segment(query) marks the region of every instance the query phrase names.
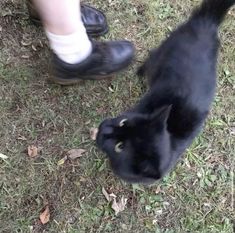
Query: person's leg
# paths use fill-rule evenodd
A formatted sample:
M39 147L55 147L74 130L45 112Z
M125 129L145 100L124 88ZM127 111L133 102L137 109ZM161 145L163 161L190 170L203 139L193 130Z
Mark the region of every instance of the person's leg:
M81 8L81 16L88 35L97 37L105 34L108 32L108 28L107 21L106 17L103 12L93 7L83 3L81 3L81 7L78 3L78 7ZM36 25L41 25L41 22L40 18L39 13L33 1L34 0L26 0L26 2L28 10L30 20Z
M52 49L54 53L53 58L54 74L52 78L55 82L62 84L72 84L82 79L100 79L111 75L128 66L132 60L134 55L134 49L132 44L128 41L100 42L90 41L88 37L81 18L80 7L79 9L80 0L33 0L40 14L41 19Z
M80 0L35 0L35 4L39 11L43 22L44 27L52 49L59 58L68 63L72 64L80 62L87 58L91 54L92 46L87 34L81 18L80 7Z
M63 35L70 34L77 30L78 26L82 25L80 10L80 0L49 0L51 1L45 0L34 0L34 3L38 10L40 14L43 21L44 27L47 30L55 34Z

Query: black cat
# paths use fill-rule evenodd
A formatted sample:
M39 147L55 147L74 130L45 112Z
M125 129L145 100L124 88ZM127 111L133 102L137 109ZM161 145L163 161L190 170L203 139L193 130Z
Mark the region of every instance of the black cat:
M150 89L135 107L118 117L113 119L107 119L100 125L97 140L98 147L108 154L114 172L123 179L129 182L151 182L160 178L175 165L178 159L199 133L208 114L214 96L216 85L216 68L219 44L218 33L218 28L224 17L229 9L235 2L235 0L204 0L201 6L195 10L189 20L172 33L170 37L164 41L160 47L151 51L148 59L139 70L139 75L146 75L150 80Z

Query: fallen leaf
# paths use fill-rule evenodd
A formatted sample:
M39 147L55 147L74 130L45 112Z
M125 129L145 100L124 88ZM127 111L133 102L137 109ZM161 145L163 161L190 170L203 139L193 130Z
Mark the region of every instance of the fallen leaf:
M50 212L48 204L45 209L40 215L40 220L43 225L49 222L50 218Z
M5 154L0 153L0 158L3 159L8 159L8 156L4 155Z
M21 57L24 59L29 59L31 57L28 55L22 55Z
M102 192L108 202L110 202L112 199L104 188L102 186Z
M37 51L37 49L35 45L33 45L31 46L34 51Z
M110 197L114 199L118 197L114 194L112 193L108 195L110 196Z
M38 154L38 148L36 146L32 145L30 146L28 146L28 153L29 157L33 158L37 156Z
M160 185L158 185L156 190L155 193L158 194L161 192L161 188Z
M72 160L76 160L75 159L83 156L83 152L84 153L87 151L83 149L73 149L67 152L67 157Z
M28 46L32 44L32 42L30 41L26 42L28 41L23 41L22 39L21 44L24 46Z
M89 125L91 122L91 120L89 120L85 122L85 125Z
M19 135L20 136L16 139L20 140L27 141L27 138L23 136Z
M57 164L59 166L63 165L67 160L68 158L66 155L65 157L58 161Z
M80 177L80 182L86 182L88 180L86 178L82 177Z
M94 142L96 140L98 132L98 128L91 128L90 131L90 137Z
M124 211L127 203L127 198L122 197L120 201L118 202L116 201L116 197L113 201L112 206L111 206L114 211L115 211L115 215L116 215L120 212Z
M109 91L113 93L114 92L115 92L113 88L112 87L108 87Z
M116 215L121 212L124 211L125 207L126 207L127 201L129 199L122 197L120 201L117 202L117 197L116 195L112 193L113 194L108 194L108 193L102 186L102 192L108 202L112 202L111 208L115 211L115 215Z

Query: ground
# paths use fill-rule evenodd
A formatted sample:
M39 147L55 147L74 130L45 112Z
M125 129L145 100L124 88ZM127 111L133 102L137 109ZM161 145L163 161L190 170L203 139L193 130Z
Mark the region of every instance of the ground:
M109 33L100 40L121 39L125 38L132 41L137 49L136 59L129 69L109 80L97 82L90 81L73 87L62 87L48 83L50 54L47 42L41 28L33 26L28 18L26 7L22 0L1 0L0 9L0 153L6 155L7 159L0 158L0 233L39 233L43 232L54 233L112 232L161 233L234 233L233 187L235 142L235 111L234 107L235 95L235 10L230 12L220 31L220 35L222 43L218 68L218 88L212 111L202 134L198 137L172 172L162 180L151 186L133 185L127 184L114 176L104 155L96 147L89 135L90 128L97 127L104 118L116 115L135 104L146 89L144 83L135 74L137 68L145 58L149 49L156 46L181 22L189 16L192 8L199 4L198 0L177 0L172 1L158 0L112 0L100 1L91 0L88 2L100 8L106 13L110 28ZM123 196L128 199L126 209L116 216L114 212L102 193L102 187L121 198ZM59 166L58 162L67 151L76 147L88 150L82 157ZM51 215L49 223L42 225L38 217L48 203ZM35 159L28 156L27 149L32 144L41 150Z

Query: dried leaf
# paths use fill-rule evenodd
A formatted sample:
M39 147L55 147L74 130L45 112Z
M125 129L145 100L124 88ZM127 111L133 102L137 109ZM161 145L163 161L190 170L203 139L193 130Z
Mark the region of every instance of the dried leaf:
M113 194L107 194L109 193L105 190L106 189L102 187L102 192L108 202L112 202L111 208L115 211L115 215L116 215L120 212L124 211L125 208L127 203L127 199L123 197L121 199L118 203L117 201L117 197L116 195L112 193Z
M110 202L112 199L104 188L102 186L102 192L108 202Z
M32 145L30 146L28 146L28 153L29 157L33 158L37 156L38 154L38 148L36 146Z
M102 192L108 202L109 202L117 198L117 196L116 195L112 193L110 195L102 186Z
M159 194L161 191L161 186L159 184L155 192L157 194Z
M31 57L28 55L22 55L21 57L24 59L29 59Z
M91 128L90 131L90 137L94 142L96 140L98 132L98 128Z
M45 209L40 215L40 220L43 225L49 222L50 218L50 212L48 204Z
M34 51L37 51L37 49L35 45L33 45L31 46Z
M113 93L114 91L115 90L111 87L108 87L109 91Z
M57 164L59 166L63 165L67 160L68 158L66 155L65 157L58 161Z
M22 40L21 43L23 46L28 46L32 44L32 42L30 41L27 42Z
M19 135L20 136L16 139L20 140L27 141L27 138L23 136Z
M8 159L8 156L4 155L5 154L0 153L0 158L3 159Z
M76 160L75 159L83 156L83 152L84 153L87 151L83 149L73 149L67 152L67 154L68 158L72 160Z
M118 197L114 194L112 193L108 195L110 196L110 197L114 199Z
M116 201L116 197L113 201L112 206L111 206L114 211L115 211L115 215L116 215L120 212L124 211L127 203L127 198L122 197L120 201L118 202Z

